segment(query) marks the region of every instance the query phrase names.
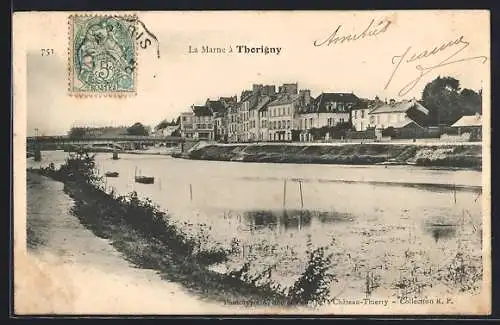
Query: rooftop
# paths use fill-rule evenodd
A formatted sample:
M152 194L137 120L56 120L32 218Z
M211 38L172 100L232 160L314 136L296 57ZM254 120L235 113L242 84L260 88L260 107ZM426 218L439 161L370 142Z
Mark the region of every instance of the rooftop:
M406 101L396 102L393 104L387 103L383 103L377 106L372 110L371 109L370 114L391 113L402 113L406 112L412 108L414 108L423 113L427 115L429 114L428 109L423 106L418 102L413 100L404 100Z
M257 102L256 108L258 111L262 111L266 109L267 109L267 104L271 101L271 97L269 96L261 96L259 99L258 104Z
M210 110L213 113L225 113L226 109L226 107L222 101L218 100L207 100L206 105Z
M402 128L407 126L413 124L421 128L423 127L412 119L407 119L409 120L405 120L395 123L393 126L393 128Z
M322 93L318 96L317 101L318 99L320 105L325 102L327 101L342 102L350 102L354 103L359 101L358 97L352 93Z
M482 125L482 115L478 114L474 115L466 116L463 116L456 122L451 126L453 127L481 127Z
M331 102L354 103L354 104L359 102L359 98L351 93L321 93L317 98L313 100L312 104L307 106L302 112L307 113L322 113L331 112L326 108L327 103Z
M195 115L198 116L212 116L212 113L210 109L206 106L192 106L192 109Z
M270 103L269 102L268 106L273 106L289 104L294 102L300 99L301 94L294 94L292 95L288 94L284 93L286 94L281 94L274 100Z

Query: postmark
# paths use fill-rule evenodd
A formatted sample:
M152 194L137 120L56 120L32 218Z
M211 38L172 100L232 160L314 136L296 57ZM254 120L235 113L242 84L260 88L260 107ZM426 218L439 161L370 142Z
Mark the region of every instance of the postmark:
M135 28L137 20L134 15L70 15L69 20L69 55L68 59L69 79L69 94L75 96L127 96L136 94L137 84L136 43L131 33Z

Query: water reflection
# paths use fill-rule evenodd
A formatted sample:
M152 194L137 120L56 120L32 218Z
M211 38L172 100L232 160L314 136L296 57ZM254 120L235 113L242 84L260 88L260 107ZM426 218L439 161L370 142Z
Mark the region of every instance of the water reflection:
M429 223L431 224L427 224L424 228L426 231L428 233L433 237L436 243L441 240L444 239L452 238L456 236L456 227L458 227L454 224L446 223Z
M316 219L322 223L344 222L354 220L352 216L348 214L344 214L336 212L332 212L309 210L298 210L288 209L286 210L257 210L245 211L243 214L246 225L252 230L256 230L264 228L271 229L297 230L310 227L312 219Z

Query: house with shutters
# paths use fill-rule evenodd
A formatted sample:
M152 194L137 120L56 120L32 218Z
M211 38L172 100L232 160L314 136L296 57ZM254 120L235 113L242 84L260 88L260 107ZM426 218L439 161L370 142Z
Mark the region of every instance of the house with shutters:
M299 139L301 141L312 141L315 139L310 129L316 129L340 126L345 126L350 125L350 119L351 109L359 103L359 98L352 93L321 93L318 97L311 102L304 105L298 117L298 129L300 130Z
M298 91L298 84L284 84L280 89L280 93L278 93L276 98L267 105L267 116L269 135L269 141L289 141L296 140L292 138L293 133L292 131L297 129L296 120L301 108L312 101L309 90L306 89Z

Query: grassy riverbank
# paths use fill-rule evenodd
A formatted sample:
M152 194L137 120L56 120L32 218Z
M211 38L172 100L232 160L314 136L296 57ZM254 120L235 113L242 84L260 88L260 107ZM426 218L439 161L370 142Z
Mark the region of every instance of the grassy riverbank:
M178 157L199 160L281 163L326 164L348 164L359 165L382 164L407 164L421 166L434 166L480 169L482 168L482 145L426 145L370 143L370 144L314 145L302 144L298 145L276 144L264 144L207 145L183 155L173 155Z

